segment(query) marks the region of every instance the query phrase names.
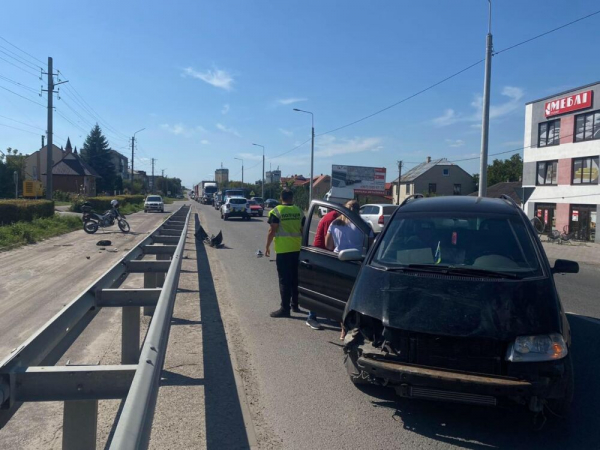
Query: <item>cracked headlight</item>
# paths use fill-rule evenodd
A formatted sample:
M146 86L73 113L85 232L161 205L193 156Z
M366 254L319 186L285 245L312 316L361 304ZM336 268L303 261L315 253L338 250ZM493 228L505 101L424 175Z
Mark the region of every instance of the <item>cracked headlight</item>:
M509 347L507 351L506 360L513 362L530 362L558 360L564 358L568 353L567 346L562 335L557 333L547 335L527 336L517 337L515 341Z

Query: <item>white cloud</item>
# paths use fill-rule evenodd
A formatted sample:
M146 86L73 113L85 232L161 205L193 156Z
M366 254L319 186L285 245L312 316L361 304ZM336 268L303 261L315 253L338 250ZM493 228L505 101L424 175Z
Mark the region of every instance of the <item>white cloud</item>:
M231 127L227 127L224 125L220 123L217 123L216 125L217 129L218 129L223 132L234 135L234 136L241 137L241 136L238 131Z
M436 126L441 127L450 125L458 121L459 117L453 109L447 109L442 116L433 119L433 122Z
M381 149L381 138L375 137L362 138L358 137L350 139L340 139L327 135L317 140L315 155L322 157L330 157L339 155L360 153L370 151L377 151Z
M228 104L224 104L222 109L221 112L224 116L225 115L229 112L230 108L230 105Z
M199 142L203 145L208 145L211 143L208 140L204 139Z
M293 131L288 130L281 128L279 128L279 131L284 135L288 137L290 137L294 135Z
M482 118L483 99L481 95L477 93L470 105L475 111L471 114L463 116L452 109L447 109L442 116L432 119L433 124L439 127L448 126L458 122L475 122L470 126L473 128L480 128L481 124L477 122L481 122ZM522 100L524 96L524 92L522 88L510 86L505 86L502 91L501 95L508 98L504 103L490 105L490 120L501 118L523 107Z
M161 128L173 134L181 136L189 137L193 136L196 132L205 132L206 130L201 126L191 127L187 127L181 123L178 123L173 125L167 124L169 123L165 123L160 125Z
M460 139L454 140L450 139L446 139L446 144L447 142L450 147L454 147L454 148L463 146L465 145L465 141Z
M290 97L292 98L288 98L278 99L277 102L278 104L283 105L288 105L300 102L303 102L309 100L306 98L302 98Z
M238 153L237 156L245 160L262 161L262 154L244 153Z
M183 70L182 76L196 78L201 80L213 86L229 91L233 89L234 80L232 75L226 71L219 69L207 70L204 72L200 72L190 67L188 67Z

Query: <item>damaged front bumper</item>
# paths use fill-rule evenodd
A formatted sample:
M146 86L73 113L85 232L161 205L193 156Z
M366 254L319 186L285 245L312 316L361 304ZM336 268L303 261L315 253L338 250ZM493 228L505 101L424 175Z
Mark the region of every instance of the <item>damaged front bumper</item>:
M361 356L358 360L358 366L374 378L386 380L387 384L402 387L397 390L400 395L413 396L414 388L426 388L457 393L493 397L545 397L548 393L550 385L550 379L544 378L534 382L521 380L509 377L482 375L419 366L403 363L370 359ZM436 395L441 399L454 400L449 396L440 393ZM455 401L466 397L462 395L457 395Z

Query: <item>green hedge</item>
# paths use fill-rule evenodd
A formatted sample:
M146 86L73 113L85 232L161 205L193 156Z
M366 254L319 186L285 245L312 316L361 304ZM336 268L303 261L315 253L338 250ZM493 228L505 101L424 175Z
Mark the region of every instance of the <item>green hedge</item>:
M0 200L0 225L6 225L21 221L30 222L36 218L54 217L54 202L47 200L26 200L16 199L14 200Z
M110 203L114 198L119 202L119 206L122 207L129 204L138 204L143 203L145 196L143 195L122 195L118 196L110 196L92 197L85 199L78 199L73 202L71 208L72 211L81 212L81 205L87 201L96 212L102 212L112 208Z

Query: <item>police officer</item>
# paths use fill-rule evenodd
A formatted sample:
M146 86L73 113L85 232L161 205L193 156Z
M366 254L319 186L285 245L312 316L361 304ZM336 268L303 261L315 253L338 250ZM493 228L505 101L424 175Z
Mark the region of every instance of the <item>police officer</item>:
M293 192L288 189L284 189L281 194L281 204L271 210L269 214L268 221L270 226L267 237L265 256L269 258L271 242L275 240L276 263L278 274L281 299L281 307L269 315L272 317L290 317L290 308L296 312L300 311L298 305L298 274L299 256L301 245L302 232L305 222L305 218L301 209L293 204Z

